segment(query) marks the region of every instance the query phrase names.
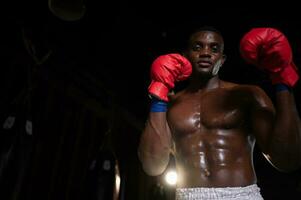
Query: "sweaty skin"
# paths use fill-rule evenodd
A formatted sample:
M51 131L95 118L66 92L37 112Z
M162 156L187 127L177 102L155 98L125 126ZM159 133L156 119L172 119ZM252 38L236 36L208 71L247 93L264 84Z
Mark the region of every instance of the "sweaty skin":
M253 151L256 140L263 154L273 166L281 171L293 171L301 166L301 152L300 147L301 135L300 120L296 108L293 95L287 91L277 92L275 107L263 90L256 86L235 84L220 80L216 71L225 61L226 57L223 53L224 43L221 35L211 31L200 31L193 34L190 38L188 47L184 54L193 66L188 87L170 98L168 112L150 112L140 140L138 155L144 170L147 174L156 176L162 174L168 164L171 152L175 157L179 180L176 187L243 187L257 182L253 164Z
M257 103L254 97L254 89L250 86L241 86L221 81L220 80L216 88L212 88L206 91L195 91L187 90L177 95L171 103L167 116L168 123L171 131L175 149L174 155L176 159L179 176L178 187L209 187L244 186L252 184L256 182L256 177L253 166L252 159L252 154L255 142L254 135L252 135L251 122L250 116L253 105ZM269 100L261 96L261 101L271 108Z

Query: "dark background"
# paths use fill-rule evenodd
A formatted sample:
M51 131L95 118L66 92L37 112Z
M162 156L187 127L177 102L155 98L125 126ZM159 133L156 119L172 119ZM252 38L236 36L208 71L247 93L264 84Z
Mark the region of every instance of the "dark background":
M112 165L119 164L121 179L120 199L154 199L150 194L160 177L147 177L142 170L136 152L140 134L147 116L149 103L147 89L149 82L149 67L155 57L164 53L178 52L185 37L192 29L205 25L215 26L223 33L227 60L220 73L222 79L239 83L248 83L260 85L273 97L265 75L245 63L239 56L238 46L240 38L252 27L261 26L278 28L285 34L291 43L294 55L294 60L297 66L301 66L301 24L298 9L292 5L287 9L280 5L276 7L240 4L234 5L223 5L219 2L185 1L181 2L163 1L138 2L130 1L122 1L102 2L94 0L85 0L86 13L80 20L70 21L63 20L50 12L46 0L36 1L30 0L25 2L11 1L3 4L1 15L1 71L0 76L1 92L0 103L1 135L1 190L0 199L106 199L110 197L100 197L99 191L105 190L110 191L114 168L104 171L101 164L105 160L110 160ZM254 158L259 184L265 199L301 199L301 176L299 171L287 174L278 172L268 164L256 148ZM10 128L1 127L10 115L15 117L15 124ZM298 110L300 106L300 82L294 88ZM32 135L25 132L26 121L31 121L33 125ZM26 48L25 42L31 43L32 50ZM34 59L41 61L38 65ZM171 189L166 187L166 193Z

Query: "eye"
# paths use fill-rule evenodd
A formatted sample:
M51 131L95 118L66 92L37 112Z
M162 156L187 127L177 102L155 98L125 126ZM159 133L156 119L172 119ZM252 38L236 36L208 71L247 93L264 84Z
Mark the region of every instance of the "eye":
M211 48L212 52L214 53L218 53L222 50L221 49L219 45L213 45Z
M202 49L202 45L198 44L196 44L192 46L192 50L195 51L200 51L198 50Z

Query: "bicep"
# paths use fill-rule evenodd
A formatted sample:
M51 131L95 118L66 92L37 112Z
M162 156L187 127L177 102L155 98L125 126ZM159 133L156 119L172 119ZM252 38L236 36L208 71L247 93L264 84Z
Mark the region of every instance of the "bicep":
M251 128L252 132L256 139L256 141L259 146L263 152L263 153L267 153L268 151L269 146L269 142L273 132L275 119L275 109L272 102L268 96L264 93L262 89L258 88L257 87L254 93L254 101L252 102L251 111Z
M251 117L251 123L252 129L251 127L252 132L256 139L256 141L263 153L268 153L269 142L272 135L273 130L274 118L274 114L270 109L264 108L257 108L252 110Z
M169 155L171 151L171 142L170 131L168 125L166 121L166 113L150 113L149 119L147 121L141 137L140 142L138 149L138 155L140 160L142 161L144 170L150 175L158 175L162 173L166 168L168 164L169 160Z

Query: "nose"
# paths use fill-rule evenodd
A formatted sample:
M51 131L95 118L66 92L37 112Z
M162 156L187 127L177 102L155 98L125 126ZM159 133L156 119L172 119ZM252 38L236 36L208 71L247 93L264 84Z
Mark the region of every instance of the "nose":
M200 57L211 57L211 52L209 47L207 46L206 46L203 48L202 49L199 54Z

